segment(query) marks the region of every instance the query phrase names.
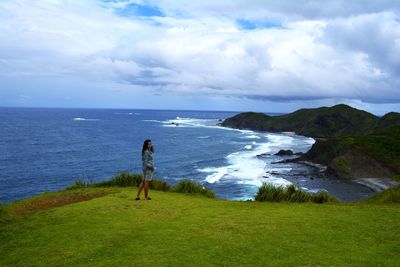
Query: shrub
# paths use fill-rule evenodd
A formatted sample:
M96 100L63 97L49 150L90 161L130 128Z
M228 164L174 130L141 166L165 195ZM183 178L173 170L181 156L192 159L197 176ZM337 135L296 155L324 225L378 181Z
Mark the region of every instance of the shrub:
M286 187L286 196L285 200L289 202L308 202L312 200L312 196L311 194L292 184Z
M203 187L202 185L187 179L183 179L185 180L182 180L174 186L172 190L175 192L181 193L192 194L200 194L206 196L206 197L215 198L215 193L212 191Z
M116 186L123 187L134 186L138 186L142 180L142 175L140 174L130 174L126 172L123 172L115 176L110 180L103 181L95 183L91 186L98 187L103 187Z
M318 192L318 193L313 195L312 198L315 203L319 203L334 202L339 202L336 198L327 192L325 191L321 191L323 192Z
M255 200L258 201L280 202L285 200L285 189L282 187L276 187L271 184L267 183L263 183L263 184L259 189L256 195Z
M312 194L307 192L303 190L299 187L292 184L286 187L281 186L277 187L271 184L267 183L263 183L263 184L259 189L255 197L255 201L282 202L284 201L289 202L308 202L312 201L318 203L333 202L337 202L337 200L327 192L320 192L316 194Z
M153 179L154 180L150 181L150 188L151 188L155 190L164 191L169 191L171 190L171 186L166 182L161 180Z
M76 189L81 188L87 187L88 185L88 183L87 183L81 179L77 179L74 184L71 185L66 188L68 190Z

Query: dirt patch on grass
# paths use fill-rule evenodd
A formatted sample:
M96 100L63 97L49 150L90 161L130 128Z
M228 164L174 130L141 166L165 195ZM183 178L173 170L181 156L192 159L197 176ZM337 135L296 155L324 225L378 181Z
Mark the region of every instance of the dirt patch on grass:
M101 197L111 193L113 193L109 191L99 191L95 192L72 192L60 195L51 196L44 198L40 199L36 199L26 202L12 208L13 214L20 215L25 215L34 212L51 209L57 207L64 206L73 203L90 200L91 199Z

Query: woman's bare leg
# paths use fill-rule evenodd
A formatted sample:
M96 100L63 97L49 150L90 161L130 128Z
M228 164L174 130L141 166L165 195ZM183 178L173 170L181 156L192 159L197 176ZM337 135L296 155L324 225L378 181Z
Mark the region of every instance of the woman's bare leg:
M149 198L148 197L149 183L149 181L145 181L144 184L145 199Z
M141 182L138 188L137 198L139 198L139 197L144 185L144 181L141 181Z

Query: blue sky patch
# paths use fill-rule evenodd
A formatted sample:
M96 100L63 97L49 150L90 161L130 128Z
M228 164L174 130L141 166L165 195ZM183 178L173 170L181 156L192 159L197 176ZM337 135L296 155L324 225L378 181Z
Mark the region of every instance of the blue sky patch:
M235 21L237 22L236 23L241 29L250 30L260 29L267 28L284 28L282 24L280 23L275 22L266 20L267 21L257 21L257 22L244 19L239 19Z
M141 5L133 3L132 3L118 10L117 11L118 14L124 16L137 16L152 17L154 16L163 17L166 15L158 9L158 8L146 5Z

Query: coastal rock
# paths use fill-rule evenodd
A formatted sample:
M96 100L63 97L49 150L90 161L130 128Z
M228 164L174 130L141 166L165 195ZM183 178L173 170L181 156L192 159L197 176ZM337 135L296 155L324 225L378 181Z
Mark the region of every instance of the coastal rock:
M264 153L256 155L257 158L261 158L271 155L270 153Z
M291 150L279 150L279 152L273 155L282 156L290 156L294 155L293 151Z
M392 178L400 173L399 155L400 139L400 128L398 126L384 132L365 136L341 137L325 139L318 139L309 151L298 159L301 161L309 161L327 166L326 174L335 176L341 178L349 179L366 178L374 178L378 177L385 178Z

